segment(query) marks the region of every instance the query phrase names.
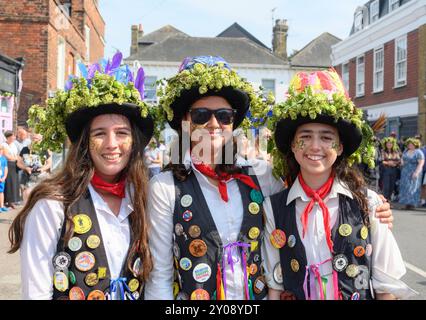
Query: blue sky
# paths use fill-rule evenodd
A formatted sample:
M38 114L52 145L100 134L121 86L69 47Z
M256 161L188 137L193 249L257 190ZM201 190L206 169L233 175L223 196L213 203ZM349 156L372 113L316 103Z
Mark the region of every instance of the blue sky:
M165 25L170 24L191 36L206 37L214 37L236 21L244 28L265 44L271 48L272 30L272 19L287 19L289 25L288 48L288 54L292 53L294 49L300 50L313 39L325 31L343 39L348 36L352 25L354 12L357 6L365 4L368 0L241 0L100 0L100 9L106 24L106 41L105 56L110 58L118 48L126 58L129 54L131 37L131 24L142 24L145 34L155 31Z

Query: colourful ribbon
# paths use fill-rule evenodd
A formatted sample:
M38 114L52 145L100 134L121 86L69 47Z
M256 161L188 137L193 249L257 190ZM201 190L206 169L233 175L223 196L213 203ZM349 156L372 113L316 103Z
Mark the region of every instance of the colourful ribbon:
M308 291L307 287L308 283L308 275L312 272L314 276L318 283L318 287L320 292L320 300L324 300L326 295L326 290L323 283L322 278L319 271L319 267L323 264L332 260L332 257L320 263L311 265L306 267L305 277L304 279L303 288L306 300L312 300L311 295ZM334 297L335 301L340 299L338 287L338 278L337 273L333 268L333 281ZM311 294L313 289L311 284L310 289Z
M231 267L232 272L234 272L234 262L232 254L234 249L245 248L249 248L250 246L249 244L241 242L234 242L230 243L223 247L223 268L222 266L224 282L223 280L225 296L226 297L227 290L226 271L225 267L227 262ZM244 271L245 293L247 299L249 299L248 278L247 275L246 254L243 249L242 256L243 256L242 263L242 267ZM235 263L240 261L238 259Z
M127 279L128 278L122 277L121 277L114 280L110 280L111 296L113 299L113 293L118 293L117 288L118 286L119 290L120 298L119 300L125 300L125 292L129 292L131 294L127 295L129 296L131 300L135 300L135 299L131 293L131 292L129 288L126 283Z

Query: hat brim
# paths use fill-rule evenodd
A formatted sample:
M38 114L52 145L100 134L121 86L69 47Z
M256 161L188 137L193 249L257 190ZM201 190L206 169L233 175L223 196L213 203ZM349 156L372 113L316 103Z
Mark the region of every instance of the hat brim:
M129 121L134 123L141 133L142 143L144 148L148 144L153 134L154 124L152 119L149 115L145 118L141 116L140 107L134 104L126 103L120 104L112 103L110 104L105 104L94 107L85 107L77 110L70 114L66 120L65 126L68 136L72 143L76 142L80 136L84 128L91 120L97 116L105 114L117 114L125 116L129 119Z
M249 108L250 101L247 93L238 89L231 87L224 87L220 90L208 90L205 94L200 94L198 86L187 90L182 91L180 96L170 105L174 113L173 121L169 121L169 124L173 129L178 130L181 126L182 117L187 113L194 102L204 97L211 96L219 96L225 98L232 108L237 110L233 125L234 129L238 127L244 119Z
M336 122L333 117L326 115L318 115L315 120L308 117L298 117L295 121L290 118L282 119L277 123L274 136L276 147L284 154L288 153L291 149L291 144L297 129L300 126L307 123L320 123L329 125L337 128L341 142L343 145L343 154L350 157L359 147L362 141L362 132L352 123L344 119L340 119Z

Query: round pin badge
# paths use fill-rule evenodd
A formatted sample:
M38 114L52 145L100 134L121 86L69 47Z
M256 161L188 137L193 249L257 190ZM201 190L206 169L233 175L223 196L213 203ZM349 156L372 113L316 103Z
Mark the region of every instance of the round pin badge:
M283 279L282 270L280 262L278 262L275 266L273 270L273 277L274 281L278 284L282 284L283 283Z
M75 265L77 269L84 272L88 271L94 267L95 263L96 262L95 257L92 253L85 251L78 253L75 259Z
M357 265L351 264L349 265L348 265L346 269L346 273L348 277L355 278L359 273L359 269Z
M260 208L259 204L255 202L251 202L248 207L249 212L254 215L259 213L260 212Z
M368 235L368 228L365 226L363 226L360 231L360 235L363 240L367 239Z
M294 272L298 272L300 267L299 263L296 259L292 259L290 264L291 266L292 271Z
M128 286L131 292L132 292L136 291L139 287L140 283L138 282L140 281L135 278L134 278L129 281Z
M73 286L76 282L76 277L73 271L69 271L68 275L69 281Z
M185 257L181 258L183 259L180 259L179 265L182 270L186 271L190 270L192 266L192 262L189 258Z
M249 269L249 274L251 275L255 275L257 273L258 269L257 265L255 263L251 263L253 264L250 264Z
M362 257L365 253L365 249L361 246L357 246L354 250L354 255L357 257Z
M340 272L341 272L346 269L346 268L348 265L348 260L346 256L342 254L339 254L334 256L332 264L335 271Z
M87 246L91 249L97 249L95 248L99 247L101 241L99 236L95 235L91 235L87 238L86 242Z
M182 224L178 223L175 226L175 232L177 236L180 236L184 234L184 230Z
M366 253L365 251L366 256L371 256L372 252L372 248L373 249L371 244L367 244L366 247Z
M71 251L75 252L81 249L82 245L82 240L78 237L72 237L68 242L68 247Z
M179 289L179 284L176 282L174 282L173 285L173 296L176 300L176 298L179 292L180 288Z
M352 232L352 227L348 224L342 224L340 225L338 230L340 235L344 237L345 237L349 236Z
M192 196L188 194L184 195L181 199L181 204L183 207L187 207L191 206L192 202Z
M135 300L138 300L140 297L140 293L137 291L132 292L131 294Z
M69 285L68 278L66 274L64 272L60 271L55 271L53 279L55 289L61 292L65 292L68 289Z
M270 240L272 245L276 248L278 249L283 248L286 242L286 237L285 232L279 229L274 229L276 230L273 230L270 236Z
M179 245L175 242L173 245L173 253L177 260L178 259L180 258L180 250Z
M76 287L71 288L69 292L69 299L72 300L85 300L85 295L83 290L79 287L78 287L74 286Z
M358 292L354 292L351 296L350 300L360 300L360 293Z
M250 238L254 240L257 239L260 234L260 232L259 228L255 227L254 227L250 228L250 229L248 234Z
M260 261L260 255L259 254L255 254L253 257L253 261L257 263L258 262Z
M78 233L79 234L84 234L88 232L91 228L92 226L92 222L89 216L85 214L78 214L73 217L74 228L74 232Z
M254 282L253 289L256 294L260 294L265 288L266 287L264 278L261 276L257 278L256 279Z
M207 251L207 246L205 242L203 240L199 239L196 239L192 241L189 246L189 250L192 255L196 257L201 257L205 255Z
M87 300L106 300L105 294L100 290L94 290L90 292L87 297Z
M136 277L140 272L142 264L141 265L141 260L139 257L134 261L132 269L133 273L134 276Z
M84 280L86 284L90 287L92 287L98 284L99 280L97 274L93 272L90 273L89 273L85 276L85 280Z
M287 243L290 248L293 248L295 246L296 242L296 237L294 235L290 235L288 238Z
M205 290L200 288L195 290L191 293L190 299L193 300L210 300L210 296L208 292ZM183 300L185 299L181 299L179 300Z
M250 196L251 200L259 204L261 204L262 203L264 199L262 194L259 190L253 189L252 189L250 193Z
M53 265L55 269L65 270L66 269L70 266L71 262L71 257L68 253L64 252L60 252L56 254L53 259Z
M193 270L193 277L197 282L202 283L206 282L211 276L212 271L209 265L205 263L201 263L197 265L196 265Z
M199 226L197 225L193 225L191 226L190 226L188 231L189 235L193 238L196 238L200 236L201 234L201 230Z
M183 220L187 222L188 222L192 219L193 215L192 211L188 210L186 210L182 215Z

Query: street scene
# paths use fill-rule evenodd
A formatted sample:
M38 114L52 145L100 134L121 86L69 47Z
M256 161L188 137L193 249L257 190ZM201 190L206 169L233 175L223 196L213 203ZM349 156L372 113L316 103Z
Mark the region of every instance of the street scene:
M266 1L218 0L209 4L195 0L121 1L87 0L0 0L0 300L394 300L426 300L426 177L426 0L381 0Z

